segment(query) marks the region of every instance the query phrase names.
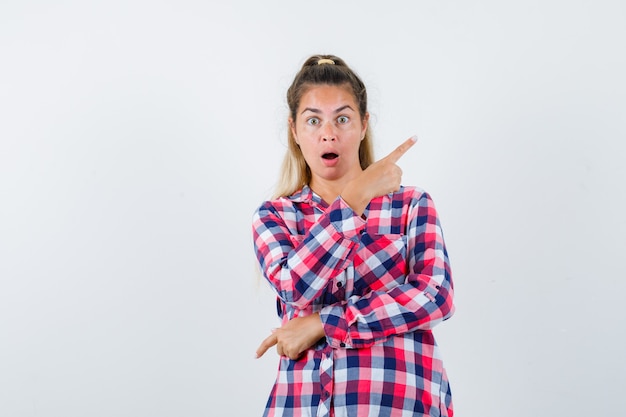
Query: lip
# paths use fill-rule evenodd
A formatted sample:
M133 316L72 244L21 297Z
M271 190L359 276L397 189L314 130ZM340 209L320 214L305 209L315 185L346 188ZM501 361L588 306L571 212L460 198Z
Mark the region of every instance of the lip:
M340 156L339 155L336 151L332 150L330 150L323 152L320 156L320 158L323 164L327 167L333 167L337 165L339 161ZM331 153L336 155L336 157L331 159L324 158L324 155L328 154L332 154Z

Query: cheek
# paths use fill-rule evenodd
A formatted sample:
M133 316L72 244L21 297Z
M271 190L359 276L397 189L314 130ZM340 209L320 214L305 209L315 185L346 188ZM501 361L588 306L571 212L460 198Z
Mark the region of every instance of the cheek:
M310 154L311 155L312 155L314 150L310 143L310 141L308 141L304 138L300 138L299 143L300 150L303 155L307 160Z

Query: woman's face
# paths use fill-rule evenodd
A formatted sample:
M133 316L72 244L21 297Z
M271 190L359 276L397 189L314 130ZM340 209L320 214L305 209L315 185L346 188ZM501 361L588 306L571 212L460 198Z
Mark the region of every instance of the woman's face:
M364 118L360 117L358 105L349 86L323 85L316 85L309 88L302 96L296 115L296 120L289 120L293 135L303 154L312 174L311 186L319 180L328 181L349 180L361 172L359 157L359 151L360 143L366 133L368 115Z

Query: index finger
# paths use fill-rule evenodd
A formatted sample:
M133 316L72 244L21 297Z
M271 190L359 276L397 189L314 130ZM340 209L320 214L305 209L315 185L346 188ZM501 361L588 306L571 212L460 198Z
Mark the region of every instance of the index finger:
M259 358L271 347L277 344L277 337L275 333L273 333L265 339L263 341L256 351L256 357Z
M391 152L385 159L387 159L394 163L395 163L415 144L418 138L416 135L415 135L408 139Z

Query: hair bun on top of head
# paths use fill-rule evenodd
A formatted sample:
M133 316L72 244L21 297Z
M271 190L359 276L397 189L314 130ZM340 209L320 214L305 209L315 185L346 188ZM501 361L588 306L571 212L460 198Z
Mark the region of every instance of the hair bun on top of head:
M322 58L317 61L317 65L321 65L326 64L335 65L335 61L331 59L326 58Z

